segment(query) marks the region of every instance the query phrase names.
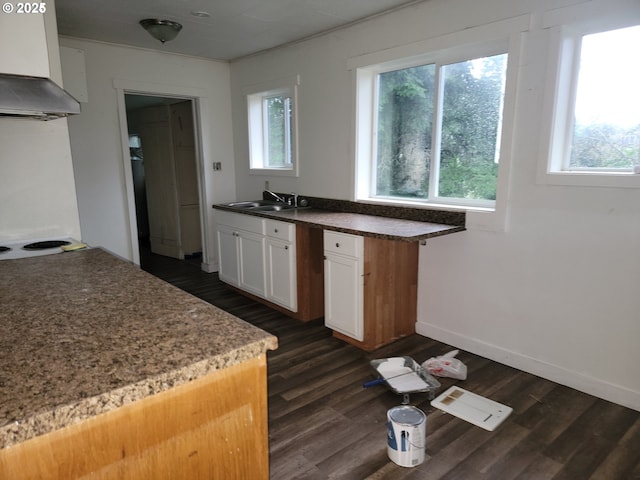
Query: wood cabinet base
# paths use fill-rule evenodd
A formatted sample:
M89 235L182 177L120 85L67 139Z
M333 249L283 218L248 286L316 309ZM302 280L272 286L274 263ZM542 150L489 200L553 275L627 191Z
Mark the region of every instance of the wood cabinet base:
M228 479L269 479L266 380L266 354L259 357L210 374L205 377L65 428L0 450L0 478L9 479L69 480L74 479L108 480L163 480L183 478L191 480Z
M338 332L334 331L333 336L367 351L371 351L414 333L417 314L418 242L405 242L365 237L364 242L363 334L363 341L359 341Z

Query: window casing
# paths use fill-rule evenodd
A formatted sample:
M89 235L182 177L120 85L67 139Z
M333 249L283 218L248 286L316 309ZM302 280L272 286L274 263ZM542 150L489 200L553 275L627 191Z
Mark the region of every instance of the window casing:
M538 172L538 183L581 186L626 187L640 188L640 123L640 96L637 87L640 76L640 70L632 58L635 45L629 45L621 51L615 49L599 54L598 49L608 43L607 37L629 32L630 27L640 39L640 26L627 23L603 14L600 21L551 25L550 30L551 41L550 74L544 115L549 129L543 134L542 143L549 151Z
M503 231L507 228L511 170L514 154L514 135L516 96L518 87L524 34L531 28L531 15L521 15L484 25L464 29L420 41L351 58L346 65L353 73L355 91L354 120L355 139L353 149L355 169L353 200L371 203L449 210L466 211L466 227L470 229L494 231ZM374 122L375 78L378 72L432 63L444 65L507 53L507 71L502 108L501 129L495 144L499 146L499 157L495 201L485 201L485 206L465 199L457 202L451 198L424 199L388 198L375 197L372 180L375 138Z
M271 175L297 175L297 91L298 83L297 78L293 80L273 82L257 85L244 90L247 98L250 172L256 174L264 173Z
M405 59L398 59L357 69L358 104L357 109L357 176L356 197L361 200L388 201L404 204L425 204L494 209L498 185L498 174L502 135L502 125L508 53L508 41L495 41L439 51Z

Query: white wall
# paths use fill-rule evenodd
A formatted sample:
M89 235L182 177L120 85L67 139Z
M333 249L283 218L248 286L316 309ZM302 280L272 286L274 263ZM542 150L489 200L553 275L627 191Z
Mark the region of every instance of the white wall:
M71 157L67 120L61 119L45 122L29 119L0 118L0 241L54 237L64 237L81 238ZM0 31L11 31L11 42L4 42L0 71L10 73L50 75L55 82L62 86L58 48L58 41L53 1L42 19L38 14L18 19L13 15L0 15ZM30 62L24 62L24 71L16 71L12 57L28 58ZM28 56L19 46L26 46L33 55ZM8 46L12 41L16 48Z
M548 186L536 182L538 163L546 161L541 143L543 121L541 107L545 91L549 33L539 27L543 12L572 4L582 13L606 4L606 8L637 8L637 3L625 1L533 0L432 0L317 38L232 63L231 75L238 198L254 198L268 179L273 190L345 199L353 198L353 83L347 64L348 59L515 16L530 14L530 32L524 37L520 66L510 191L506 228L500 231L485 231L470 227L468 231L431 240L421 247L418 332L462 348L633 408L640 410L640 349L637 345L640 335L640 189ZM300 178L264 177L249 174L246 127L246 104L241 91L245 85L300 74L299 119Z
M126 182L128 162L123 159L119 105L119 91L147 91L160 94L181 95L198 98L202 130L201 134L201 170L204 174L204 232L212 232L213 218L211 204L235 200L232 136L231 132L229 87L229 67L226 63L65 37L60 37L60 45L84 51L87 76L88 103L82 103L82 113L69 121L74 170L76 175L80 218L84 241L94 246L101 246L125 258L134 260L134 253L130 240L130 218ZM215 269L215 235L208 234L204 263L211 263L210 269ZM222 162L222 171L213 172L212 162Z

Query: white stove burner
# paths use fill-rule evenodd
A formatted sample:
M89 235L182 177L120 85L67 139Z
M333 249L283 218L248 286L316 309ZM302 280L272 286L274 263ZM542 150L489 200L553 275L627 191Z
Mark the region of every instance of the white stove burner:
M25 246L38 242L60 241L69 242L69 244L80 243L76 240L68 237L50 237L46 238L9 241L7 242L0 241L0 247L10 248L7 250L0 248L0 260L7 260L32 257L62 253L64 252L60 246L55 246L50 248L36 249L24 249Z

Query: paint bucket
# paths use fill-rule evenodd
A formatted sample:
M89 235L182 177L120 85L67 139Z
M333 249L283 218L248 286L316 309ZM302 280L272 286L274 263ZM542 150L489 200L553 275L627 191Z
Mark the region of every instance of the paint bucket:
M387 412L387 426L388 430L387 439L387 449L390 460L400 466L407 467L414 467L424 462L426 442L426 414L414 406L403 405L392 408Z

